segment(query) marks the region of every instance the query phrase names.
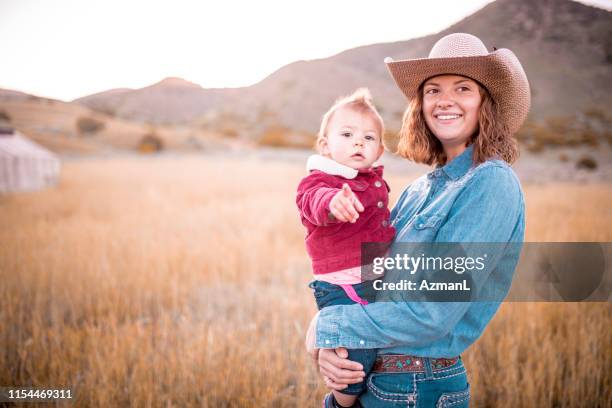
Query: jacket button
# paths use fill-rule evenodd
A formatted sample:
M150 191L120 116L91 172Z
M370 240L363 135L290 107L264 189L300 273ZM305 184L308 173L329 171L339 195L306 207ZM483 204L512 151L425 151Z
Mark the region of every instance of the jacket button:
M379 188L383 185L382 184L381 182L377 180L374 184L375 186L375 187Z
M388 224L387 220L383 220L382 222L382 226L385 227L389 226L388 225Z
M377 204L378 208L383 208L384 204L382 201L378 201Z

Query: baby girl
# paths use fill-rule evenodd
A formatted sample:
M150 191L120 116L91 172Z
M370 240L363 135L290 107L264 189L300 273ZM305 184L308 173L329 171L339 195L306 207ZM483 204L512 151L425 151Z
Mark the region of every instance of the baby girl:
M306 247L311 260L315 280L310 284L319 309L335 305L357 303L365 305L376 297L371 278L361 271L368 271L368 258L374 255L369 249L369 256L362 257L362 243L378 243L373 246L375 252L383 253L394 237L395 230L389 223L388 197L389 187L383 179L383 166L373 166L384 152L383 140L384 124L372 101L371 95L367 89L359 89L354 94L338 100L323 117L316 146L320 154L311 156L307 164L309 175L299 183L296 201L302 221L307 230ZM349 407L354 404L359 394L366 389L363 381L327 395L324 402L325 407ZM364 343L364 349L349 349L349 359L361 363L367 375L376 358L376 349L367 349Z

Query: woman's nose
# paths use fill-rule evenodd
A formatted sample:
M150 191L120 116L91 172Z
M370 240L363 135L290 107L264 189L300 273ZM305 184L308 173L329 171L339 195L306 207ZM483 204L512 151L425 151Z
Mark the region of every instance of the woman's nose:
M437 102L437 107L443 109L450 108L454 103L453 101L448 98L444 97L441 97Z
M449 92L443 90L439 93L438 98L436 104L438 108L447 108L451 107L454 103L454 102Z

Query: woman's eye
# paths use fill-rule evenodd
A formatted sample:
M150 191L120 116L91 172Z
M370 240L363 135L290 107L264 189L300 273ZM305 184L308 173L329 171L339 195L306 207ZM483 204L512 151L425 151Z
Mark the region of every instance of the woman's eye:
M427 90L426 89L425 94L434 94L438 92L438 90L434 88L432 88Z
M458 91L461 92L470 91L470 88L465 86L462 86L458 88Z

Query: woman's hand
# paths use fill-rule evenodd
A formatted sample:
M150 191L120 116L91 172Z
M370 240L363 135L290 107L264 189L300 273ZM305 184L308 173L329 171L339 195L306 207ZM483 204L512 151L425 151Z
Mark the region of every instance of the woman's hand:
M335 349L320 349L318 356L319 370L323 376L327 387L336 390L341 390L345 388L350 384L358 383L364 380L365 374L362 365L354 361L348 360L348 352L346 348L339 347Z
M346 388L350 384L357 383L363 381L365 373L361 364L348 360L348 352L345 348L327 349L319 349L315 347L316 335L316 326L319 313L317 313L311 321L306 336L305 345L308 352L316 363L318 363L320 371L324 377L325 382L328 388L339 390Z

